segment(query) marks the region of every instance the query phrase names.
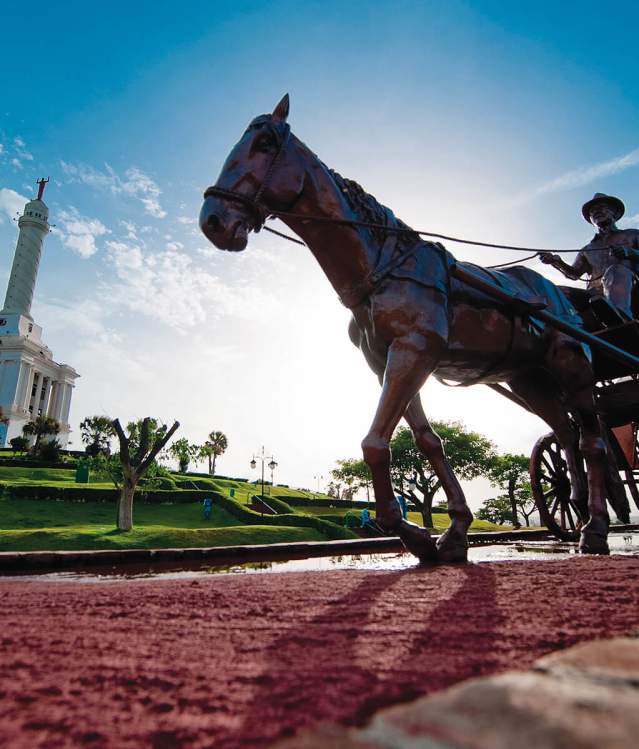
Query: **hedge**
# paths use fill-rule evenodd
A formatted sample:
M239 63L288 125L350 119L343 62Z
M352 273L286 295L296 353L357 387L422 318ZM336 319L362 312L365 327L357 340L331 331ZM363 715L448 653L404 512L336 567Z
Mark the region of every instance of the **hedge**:
M286 502L274 496L264 496L263 501L278 514L292 514L295 512L291 506ZM254 495L255 499L262 501L262 497L258 495Z
M220 491L220 487L215 481L210 478L196 478L192 479L188 478L174 478L173 480L177 487L181 489L196 489Z
M367 507L374 508L374 501L368 502L361 500L340 500L333 498L310 498L299 495L280 495L276 494L272 496L284 500L293 507L301 507L305 506L314 507L328 507L347 510L352 509L363 509ZM432 514L447 514L447 508L433 507ZM409 511L420 511L414 506L409 504Z
M38 468L55 469L75 470L77 466L77 461L60 462L42 461L27 458L21 459L4 459L0 458L0 467Z
M180 475L186 478L191 477L199 477L208 479L212 480L216 479L240 482L243 483L251 483L249 479L240 477L231 477L219 474L214 474L195 472L188 472L184 474L173 474L176 475Z
M244 524L253 525L264 525L306 527L314 528L331 540L354 538L353 534L346 529L339 526L332 522L323 520L313 516L292 514L272 515L262 515L249 509L230 497L222 496L215 500L217 505L239 520Z
M8 484L4 490L6 499L32 499L36 500L116 502L120 493L115 489L93 488L89 485L62 487L35 485ZM150 504L202 502L205 498L212 498L216 503L223 495L213 490L183 490L179 491L163 490L151 490L137 489L135 496L135 501Z

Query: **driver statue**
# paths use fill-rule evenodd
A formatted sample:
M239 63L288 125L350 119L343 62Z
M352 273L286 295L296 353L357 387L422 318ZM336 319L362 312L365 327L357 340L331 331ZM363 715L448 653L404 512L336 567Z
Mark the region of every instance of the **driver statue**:
M586 273L590 275L587 288L593 296L601 293L623 318L632 319L632 293L639 269L639 229L618 229L616 223L624 214L626 208L620 199L597 192L594 197L583 205L582 213L586 221L596 227L597 231L591 242L581 249L572 265L565 263L559 255L548 252L539 253L542 262L553 266L570 279L576 280Z

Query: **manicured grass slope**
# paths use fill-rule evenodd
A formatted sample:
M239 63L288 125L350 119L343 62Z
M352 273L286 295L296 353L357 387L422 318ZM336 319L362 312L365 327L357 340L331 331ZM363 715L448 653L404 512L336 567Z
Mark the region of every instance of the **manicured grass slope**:
M316 529L275 526L235 526L219 528L177 528L155 525L137 526L128 533L116 532L111 524L103 526L75 526L64 528L44 528L21 530L0 530L0 551L87 550L137 548L177 548L264 544L305 541L325 541L326 537Z
M203 520L201 503L183 503L171 505L149 505L141 503L134 505L134 529L126 533L115 532L115 504L100 502L77 502L17 499L13 500L0 500L0 551L54 550L128 548L194 547L278 543L297 541L321 541L333 538L350 538L354 536L350 531L311 517L291 516L261 516L230 500L224 501L233 511L232 513L214 504L210 520Z
M115 501L91 501L92 490L100 488L113 489L112 484L94 476L84 498L81 485L75 484L75 470L61 469L0 466L0 484L21 486L24 493L29 485L46 496L46 487L73 487L83 501L20 498L0 499L0 551L131 548L150 548L250 544L354 538L355 534L342 527L342 519L347 510L343 508L292 507L286 504L286 496L313 496L311 492L277 486L272 489L280 499L265 497L279 514L275 516L262 516L245 506L256 491L256 485L238 480L189 476L173 474L179 490L208 489L215 491L212 518L204 521L201 503L188 501L171 504L148 504L138 500L134 506L134 529L126 534L115 531ZM435 531L441 531L449 524L447 515L435 514ZM504 529L482 521L474 521L472 531ZM421 515L411 512L410 519L421 524ZM229 497L230 488L235 489L235 499Z

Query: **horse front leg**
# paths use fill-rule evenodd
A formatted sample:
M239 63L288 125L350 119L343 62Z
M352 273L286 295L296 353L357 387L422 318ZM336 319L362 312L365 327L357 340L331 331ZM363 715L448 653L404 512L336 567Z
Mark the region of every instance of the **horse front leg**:
M448 563L467 562L468 540L468 531L473 519L473 515L467 503L463 490L448 461L441 440L432 428L424 412L420 396L416 394L406 410L404 416L412 431L417 445L434 470L446 495L450 525L438 540L437 545L439 561Z
M435 366L436 360L427 337L413 333L394 340L389 348L384 373L382 391L374 418L368 433L362 442L363 457L371 472L375 497L377 521L384 527L397 533L408 550L424 562L437 561L437 548L428 531L415 524L403 519L399 505L395 497L390 474L391 455L390 440L393 432L408 405L418 392Z

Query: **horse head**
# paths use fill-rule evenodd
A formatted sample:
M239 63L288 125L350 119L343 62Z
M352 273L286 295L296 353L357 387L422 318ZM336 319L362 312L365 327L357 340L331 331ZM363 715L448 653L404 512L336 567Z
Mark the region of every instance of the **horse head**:
M218 249L240 251L245 249L250 231L259 231L270 210L290 210L303 191L305 171L301 163L295 139L291 135L287 120L289 109L289 98L287 93L282 99L271 114L261 115L253 119L239 141L229 153L216 183L205 191L199 222L202 232Z

